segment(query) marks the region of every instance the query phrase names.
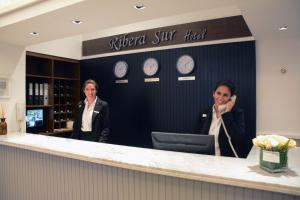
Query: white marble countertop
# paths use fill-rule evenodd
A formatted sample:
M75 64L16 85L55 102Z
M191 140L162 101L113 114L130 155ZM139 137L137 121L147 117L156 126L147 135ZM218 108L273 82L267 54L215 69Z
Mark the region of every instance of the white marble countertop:
M83 141L61 138L39 135L20 133L15 133L2 136L0 136L0 145L4 145L24 149L75 159L117 167L145 172L176 177L228 185L278 192L300 196L300 149L296 148L289 151L289 170L284 173L279 173L271 174L259 168L258 161L258 148L253 148L247 159L242 159L204 155L183 153L133 147Z

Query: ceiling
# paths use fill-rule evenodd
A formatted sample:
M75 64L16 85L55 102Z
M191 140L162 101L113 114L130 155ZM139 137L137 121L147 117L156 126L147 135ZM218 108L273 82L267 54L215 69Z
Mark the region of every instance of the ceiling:
M218 12L218 9L226 8L237 8L244 17L255 39L258 40L264 38L274 38L279 39L281 38L300 37L300 0L139 0L63 0L44 0L30 6L24 7L12 12L0 15L0 42L25 46L53 40L82 34L82 35L97 31L150 20L196 12L201 13L209 13L209 11ZM137 10L132 7L142 2L147 8L143 10ZM81 19L84 23L75 26L71 21L76 19ZM288 26L287 31L277 31L280 26ZM39 35L34 37L28 33L37 31Z

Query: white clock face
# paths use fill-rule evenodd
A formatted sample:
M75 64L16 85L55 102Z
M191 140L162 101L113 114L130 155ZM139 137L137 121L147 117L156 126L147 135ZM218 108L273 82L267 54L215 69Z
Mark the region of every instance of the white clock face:
M182 55L182 57L181 55L177 61L177 65L176 65L178 72L184 75L186 75L192 72L194 68L195 64L193 58L189 55Z
M156 74L158 72L159 66L158 61L154 58L149 58L144 62L143 67L143 69L144 73L148 76L152 76Z
M114 74L117 78L121 78L125 77L126 73L127 75L128 68L128 64L124 61L119 61L115 64L114 69Z

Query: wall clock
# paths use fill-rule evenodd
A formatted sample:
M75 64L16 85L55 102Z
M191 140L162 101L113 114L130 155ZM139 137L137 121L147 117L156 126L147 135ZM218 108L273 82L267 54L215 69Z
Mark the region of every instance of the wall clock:
M143 65L143 70L145 74L145 75L149 76L153 76L154 75L158 72L159 68L159 65L157 59L153 58L150 58L146 59Z
M194 60L191 56L186 54L187 55L183 55L178 58L177 62L176 67L179 73L185 75L190 74L193 70L195 66L195 64Z
M115 65L113 70L115 77L120 78L121 78L125 77L128 71L128 64L124 61L118 61Z

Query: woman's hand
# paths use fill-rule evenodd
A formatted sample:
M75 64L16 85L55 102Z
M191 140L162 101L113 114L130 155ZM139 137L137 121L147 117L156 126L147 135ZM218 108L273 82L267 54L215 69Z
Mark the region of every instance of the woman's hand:
M221 115L219 108L219 106L215 104L213 106L216 113L216 117L219 118Z

